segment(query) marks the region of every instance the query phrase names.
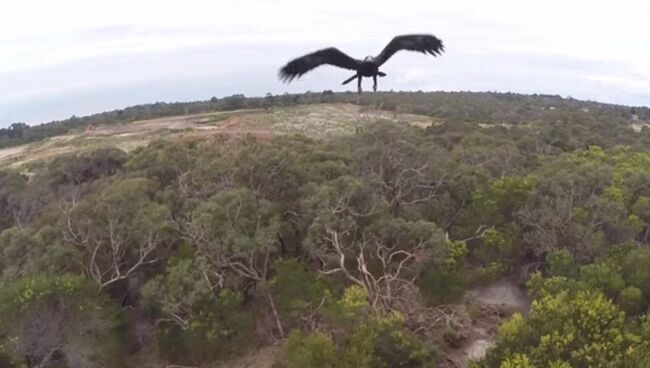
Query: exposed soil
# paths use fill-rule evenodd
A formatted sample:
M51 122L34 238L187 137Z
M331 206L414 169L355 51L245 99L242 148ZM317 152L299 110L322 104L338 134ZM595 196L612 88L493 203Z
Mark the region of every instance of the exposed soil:
M472 289L468 291L466 297L476 302L484 305L496 307L506 314L512 314L516 312L527 314L531 302L525 291L520 288L516 282L507 279L503 279L482 287Z
M431 117L374 110L349 104L316 104L274 109L251 109L169 117L138 121L127 124L115 124L92 126L85 129L30 144L0 150L0 166L19 167L34 160L49 159L65 153L91 150L101 147L116 147L127 152L146 145L153 140L190 140L225 134L237 137L251 134L260 139L267 140L277 135L288 134L302 134L317 138L324 138L341 135L352 134L360 127L381 120L387 120L402 124L424 127L435 123Z
M530 308L531 302L523 289L515 282L507 279L503 279L468 291L465 297L466 303L474 304L479 311L473 318L470 337L455 354L457 366L464 367L469 361L483 358L496 341L497 329L504 320L515 313L527 314Z
M117 124L94 126L77 132L49 138L42 141L4 149L0 149L0 165L9 165L13 167L17 167L35 160L48 159L66 153L93 149L102 146L113 146L128 152L136 148L147 145L150 141L158 139L166 139L189 138L195 139L221 132L234 132L238 120L244 115L248 121L260 116L264 110L255 110L243 110L182 116L139 121L128 124Z

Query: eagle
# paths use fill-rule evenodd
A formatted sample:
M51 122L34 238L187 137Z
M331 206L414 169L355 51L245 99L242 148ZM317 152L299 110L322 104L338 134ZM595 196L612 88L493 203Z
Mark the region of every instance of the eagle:
M357 71L354 75L342 83L344 85L357 78L358 92L360 95L362 91L361 83L363 77L373 77L373 91L377 92L377 77L383 77L387 75L378 69L397 52L401 50L415 51L434 56L440 55L444 50L443 42L434 35L422 34L408 34L394 37L376 57L368 56L362 60L353 58L336 48L332 47L322 49L292 60L279 70L279 78L283 81L288 83L315 68L324 64L328 64L342 68Z

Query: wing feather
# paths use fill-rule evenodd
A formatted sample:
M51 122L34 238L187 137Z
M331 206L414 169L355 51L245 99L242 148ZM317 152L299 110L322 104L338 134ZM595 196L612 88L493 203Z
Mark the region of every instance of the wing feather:
M336 48L332 47L314 52L295 59L291 61L281 68L279 74L280 79L286 82L291 82L294 78L298 78L313 69L324 64L327 64L347 69L356 70L362 61L354 59Z
M391 40L388 44L375 59L375 61L379 66L386 62L387 60L397 52L401 50L415 51L436 56L440 55L444 50L444 46L441 40L435 36L431 35L415 34L410 35L405 35L397 36Z

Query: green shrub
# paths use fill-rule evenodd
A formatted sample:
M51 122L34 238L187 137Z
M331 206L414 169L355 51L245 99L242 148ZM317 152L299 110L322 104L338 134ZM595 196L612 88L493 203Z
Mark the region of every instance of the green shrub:
M524 367L528 366L541 367L620 367L631 352L638 348L639 337L625 331L624 314L601 293L592 291L580 291L570 294L564 291L556 295L547 294L534 301L527 321L517 314L500 328L497 346L488 355L484 367L495 367L510 361L506 367ZM530 365L524 365L523 357L528 357Z
M320 332L305 333L295 330L290 333L287 341L284 346L280 357L274 365L274 368L332 368L337 366L338 360L335 344L329 336Z
M466 289L467 280L464 271L459 269L451 270L434 266L425 270L418 282L418 286L424 296L430 304L434 305L452 303L461 299Z
M300 318L316 312L330 303L330 294L326 280L314 272L310 272L306 264L296 259L284 259L282 258L275 261L273 267L275 275L271 281L270 290L277 308L285 324L294 325L298 322Z
M467 283L467 278L465 272L465 261L467 254L467 248L464 243L456 242L451 242L449 248L449 255L442 264L430 263L419 277L418 286L424 297L433 305L457 302L463 295L466 289Z
M437 352L435 346L426 346L407 331L404 325L404 318L398 314L390 314L385 316L372 316L364 322L359 324L351 333L346 344L342 362L342 368L378 368L382 367L401 368L416 368L435 367Z
M625 286L625 281L622 276L615 267L605 262L591 264L581 267L580 272L580 280L590 287L600 290L611 297L616 297Z
M477 267L472 278L472 282L478 284L484 284L492 282L497 280L502 277L507 272L508 268L503 262L499 261L495 261L487 265Z
M562 249L553 251L547 255L547 260L549 268L549 275L554 276L575 277L578 272L578 267L573 257L570 252L566 249Z
M175 362L190 363L199 362L209 359L225 357L244 350L255 343L254 332L254 318L251 312L242 307L243 297L241 293L226 289L220 290L217 295L204 273L206 264L201 258L176 260L168 266L166 274L157 276L146 284L143 289L145 301L154 308L159 319L158 328L159 345L163 356Z
M623 310L629 314L634 315L642 312L643 304L644 303L643 296L643 292L639 289L633 286L628 286L620 292L617 301L619 305Z
M121 366L121 345L117 335L118 331L117 308L103 295L97 293L97 285L80 276L65 275L58 277L39 277L22 279L6 284L0 285L0 341L0 356L4 356L18 367L41 367L62 366L74 368L79 367L110 367Z

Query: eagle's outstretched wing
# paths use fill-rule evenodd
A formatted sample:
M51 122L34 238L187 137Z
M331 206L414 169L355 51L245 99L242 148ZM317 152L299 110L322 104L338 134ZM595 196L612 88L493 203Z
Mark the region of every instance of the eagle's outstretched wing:
M388 44L376 58L375 56L375 62L379 67L384 63L393 55L398 51L402 50L417 51L423 53L428 53L434 56L440 55L444 51L444 47L442 41L433 35L403 35L401 36L397 36L391 40Z
M314 52L295 59L290 62L280 69L279 75L280 79L286 82L289 82L295 78L298 78L309 71L321 65L326 64L332 65L347 69L357 70L362 61L354 59L336 48L331 47Z

